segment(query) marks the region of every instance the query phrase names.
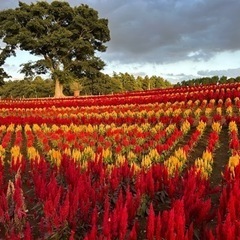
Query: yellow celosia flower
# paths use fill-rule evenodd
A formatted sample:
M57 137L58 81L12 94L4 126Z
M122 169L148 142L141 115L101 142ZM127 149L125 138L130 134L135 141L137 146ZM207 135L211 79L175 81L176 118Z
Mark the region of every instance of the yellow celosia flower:
M51 131L55 131L59 130L59 127L57 125L53 124L51 128L53 130Z
M184 109L183 116L184 118L189 117L192 112L192 110L190 109L186 109L185 111Z
M72 156L72 153L70 148L65 148L64 150L64 154L70 157Z
M87 161L83 161L85 162L80 163L80 167L84 170L86 170L88 166L88 162Z
M148 154L148 156L153 164L154 161L155 163L160 162L161 159L159 154L157 150L158 149L153 148L155 149L151 149Z
M206 151L203 152L202 157L203 160L209 162L211 165L213 162L213 158L212 153L206 150Z
M107 164L107 171L110 175L114 167L116 167L115 164Z
M165 130L167 134L168 135L169 135L175 130L176 126L176 124L169 124L167 128Z
M112 152L110 148L106 148L108 149L103 149L103 155L102 153L103 159L104 162L110 164L108 163L113 163L113 159Z
M205 158L205 160L201 158L198 158L196 159L194 164L198 172L199 171L200 171L202 176L206 178L210 177L209 176L212 172L212 166L210 162L208 162Z
M202 178L207 179L209 178L209 174L203 167L200 167L196 168L196 170L197 173L200 172Z
M20 148L19 146L13 146L10 151L11 155L11 160L15 165L17 162L18 159L21 163L22 160L22 156L23 157L21 153Z
M28 131L32 131L30 125L28 124L27 123L24 127L24 131L27 132Z
M141 127L143 131L149 131L147 130L151 129L151 125L148 123L143 123L145 124L141 124Z
M213 110L212 108L207 107L205 110L205 114L208 118L210 116Z
M33 124L32 128L33 132L36 132L41 130L40 126L37 124Z
M164 163L164 164L166 167L170 176L172 175L177 171L181 171L183 164L176 156L170 156Z
M154 116L155 114L156 113L152 110L151 110L147 112L147 116L150 117Z
M0 132L5 132L6 130L6 126L5 125L1 125L0 128Z
M186 120L185 120L181 126L180 129L183 133L183 134L187 134L189 131L191 127L190 123Z
M198 123L197 130L201 132L201 135L203 133L205 129L207 124L206 123L206 122L201 121Z
M89 125L88 123L86 131L88 133L93 133L94 131L93 127L90 123Z
M49 149L48 156L50 157L50 161L55 164L56 164L57 167L59 167L61 163L62 157L61 152L59 150L51 149L50 151Z
M203 111L199 108L198 108L194 111L194 115L196 118L200 117L200 116L202 112Z
M5 157L5 150L1 144L0 147L0 157Z
M69 117L72 119L77 119L78 117L78 115L73 113L70 113Z
M165 115L167 116L171 116L173 111L174 110L170 107L171 108L167 108L166 112L165 110Z
M231 121L229 124L228 128L230 132L235 131L237 132L235 133L238 133L238 129L237 125L235 121Z
M160 116L164 115L164 110L163 109L159 109L159 110L155 112L155 117L158 119Z
M181 161L183 163L185 163L187 159L186 152L181 148L180 148L176 150L175 149L174 156L178 158L180 162Z
M182 112L183 111L179 108L177 109L175 109L172 114L172 116L177 117L175 116L179 116Z
M226 115L231 116L233 115L233 110L232 106L228 106L226 109Z
M20 131L22 131L22 126L21 125L17 125L15 131L15 132Z
M209 102L213 104L215 104L216 100L214 99L210 99L210 101Z
M155 126L156 127L154 127L157 131L165 129L164 128L164 124L162 122L158 122Z
M200 104L200 100L195 100L194 104L197 106Z
M73 162L78 162L82 160L82 154L80 150L79 149L75 149L75 147L70 154L72 159L75 161ZM69 152L69 150L65 150L67 151L68 154Z
M3 149L2 145L0 145L0 160L2 165L5 163L3 162L5 158L5 152L6 154L4 147Z
M40 160L40 156L38 151L33 147L28 147L27 150L28 159L32 161L36 161L39 162Z
M141 171L141 167L139 166L134 162L130 164L132 165L131 166L133 169L135 174L139 173Z
M100 124L98 129L99 133L99 134L103 135L107 132L106 131L105 125L101 124Z
M237 153L236 155L230 156L228 163L228 167L231 168L235 168L238 164L239 166L239 156Z
M41 129L44 133L48 133L52 132L52 129L51 128L46 125L48 124L43 123L45 124L41 124L41 126L40 131Z
M222 115L222 108L221 107L217 107L216 109L216 113L220 115Z
M82 153L82 161L88 160L86 161L90 160L94 160L95 158L95 154L93 150L90 146L86 147L85 147Z
M117 154L116 157L116 164L118 167L123 165L126 160L126 159L123 155L119 154Z
M13 132L15 127L15 125L11 123L10 126L9 124L6 130L8 132Z
M146 156L143 156L141 163L141 167L143 167L145 169L149 168L152 164L152 162L149 156L148 155L144 155Z
M127 155L127 158L128 162L132 163L130 162L136 162L137 160L137 156L133 151L129 151Z
M212 126L213 131L214 131L218 133L220 133L222 128L221 124L218 122L214 122L213 121Z
M66 132L69 131L69 126L65 125L61 125L60 128L62 130Z

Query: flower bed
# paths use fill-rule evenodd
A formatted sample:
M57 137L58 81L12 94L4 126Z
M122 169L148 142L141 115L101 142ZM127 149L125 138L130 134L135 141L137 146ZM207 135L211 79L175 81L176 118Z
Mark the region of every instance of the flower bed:
M0 101L0 128L0 237L6 239L197 239L236 239L240 238L239 217L239 183L240 176L238 126L240 121L239 112L239 93L240 85L236 84L214 85L196 87L146 91L126 94L83 98L14 100ZM227 144L230 158L224 159L218 158L218 153ZM217 166L223 166L219 172L221 183L215 182L211 177ZM218 196L220 201L213 200Z

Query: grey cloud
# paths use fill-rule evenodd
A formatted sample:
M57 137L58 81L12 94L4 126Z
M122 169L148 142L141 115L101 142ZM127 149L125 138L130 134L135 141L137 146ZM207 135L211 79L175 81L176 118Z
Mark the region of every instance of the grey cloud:
M115 8L110 8L111 1L90 1L99 11L105 17L109 19L109 23L112 39L109 44L107 59L110 61L117 58L121 61L128 62L150 62L165 63L174 62L185 59L189 59L197 61L202 60L207 60L217 53L228 50L236 50L240 49L240 32L237 31L240 18L239 12L240 8L240 1L236 0L226 1L222 0L182 1L178 1L168 0L170 1L158 0L147 1L139 0L134 0L130 1L117 1L123 4ZM109 11L103 11L107 3ZM190 53L198 53L200 54L189 56ZM113 1L115 6L118 5Z
M188 74L162 74L163 77L167 80L174 84L175 84L184 80L186 80L195 79L199 77L199 76Z
M198 74L201 76L224 76L235 77L240 76L240 68L236 68L234 69L218 70L211 70L213 71L206 70L198 71Z
M100 17L108 18L111 36L111 40L108 44L107 53L101 54L104 60L109 63L115 61L126 64L131 63L155 63L159 64L166 63L172 63L187 59L197 61L208 60L216 54L225 51L235 51L240 49L240 31L238 31L238 24L240 21L240 1L238 0L170 0L113 0L85 0L84 2L98 11ZM19 1L6 1L0 0L0 9L17 6ZM69 3L75 5L82 3L76 0L70 0ZM28 3L37 1L27 1L21 0Z

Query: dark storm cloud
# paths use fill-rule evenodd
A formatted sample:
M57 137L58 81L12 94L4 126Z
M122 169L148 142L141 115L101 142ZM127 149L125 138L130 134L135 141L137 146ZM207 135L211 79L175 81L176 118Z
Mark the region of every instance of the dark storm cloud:
M197 61L208 60L217 53L230 50L231 51L240 50L240 32L237 27L240 21L240 0L234 0L166 0L90 0L82 1L72 0L68 2L72 5L77 5L85 3L97 10L100 16L108 19L111 36L111 40L108 44L107 52L102 55L106 61L117 61L127 63L172 63L187 59ZM18 6L18 1L6 1L0 0L0 9ZM23 2L30 3L31 1L22 0Z
M240 21L240 1L236 0L224 1L226 0L198 0L178 0L155 0L107 1L88 1L90 5L96 8L101 15L109 19L109 23L112 39L109 44L107 59L112 60L118 59L126 62L148 62L165 63L176 62L182 60L191 59L195 61L203 60L207 60L217 53L230 50L234 51L240 49L240 31L238 31L238 24Z

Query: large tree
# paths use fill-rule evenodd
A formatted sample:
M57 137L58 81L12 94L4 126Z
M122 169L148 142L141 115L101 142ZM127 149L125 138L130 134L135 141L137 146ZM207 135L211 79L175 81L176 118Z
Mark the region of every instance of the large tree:
M0 38L5 45L0 54L0 66L4 64L6 58L16 54L17 49L28 51L32 54L41 57L37 61L24 64L21 72L31 76L35 74L43 74L50 72L53 80L55 81L55 97L63 97L63 84L67 82L85 77L92 79L96 77L103 68L105 64L100 58L95 56L96 51L102 52L106 51L105 43L110 40L110 36L107 19L99 18L97 11L84 4L75 7L71 7L68 2L56 1L49 3L45 1L40 1L29 5L19 1L19 6L15 9L8 9L0 12Z

